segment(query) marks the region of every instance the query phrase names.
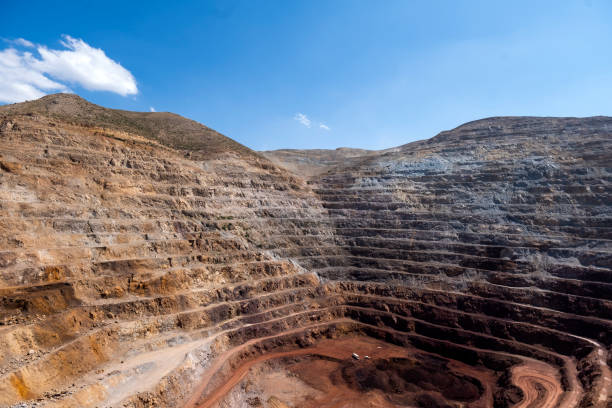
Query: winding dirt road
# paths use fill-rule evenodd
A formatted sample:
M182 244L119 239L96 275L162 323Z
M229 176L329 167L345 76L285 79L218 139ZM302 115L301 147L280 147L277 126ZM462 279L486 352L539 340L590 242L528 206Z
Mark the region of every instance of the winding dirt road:
M515 406L515 408L552 408L556 406L564 391L559 382L557 371L552 367L546 364L539 362L530 360L521 365L517 366L512 369L512 382L523 391L524 397L522 401ZM559 407L569 407L566 399Z
M255 364L274 358L311 354L317 354L316 347L312 348L306 348L284 352L276 352L268 353L247 361L234 371L232 375L229 379L224 381L222 385L216 389L202 401L203 395L202 395L211 382L232 355L236 355L250 346L264 340L299 332L304 330L304 328L285 331L282 335L278 335L254 339L246 342L239 346L226 351L216 358L212 366L208 369L206 374L202 379L199 385L185 405L186 408L208 408L229 392L248 372L251 367ZM334 323L353 323L348 319L337 319ZM306 328L322 327L327 324L316 324L314 325L306 326Z
M415 354L431 354L408 347L401 347L366 337L351 337L343 339L323 340L311 347L267 353L243 362L219 386L212 385L216 380L215 375L223 371L223 365L228 359L254 342L250 341L219 356L202 380L198 389L186 405L187 408L212 408L249 374L251 368L264 362L279 358L310 355L330 358L339 360L350 359L353 352L362 355L367 355L374 359L385 358L409 358ZM318 406L333 407L346 407L371 406L389 408L395 406L382 395L375 395L371 393L365 395L343 387L330 391L326 389L326 395L317 400ZM484 370L478 370L459 362L452 361L450 365L458 372L479 379L484 387L483 395L476 401L472 403L474 407L492 407L493 399L489 384L492 380L491 374ZM204 394L206 389L212 389L209 394Z

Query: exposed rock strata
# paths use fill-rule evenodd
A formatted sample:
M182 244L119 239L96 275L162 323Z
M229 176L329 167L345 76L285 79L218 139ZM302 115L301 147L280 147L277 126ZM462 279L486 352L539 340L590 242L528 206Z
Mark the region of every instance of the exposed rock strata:
M309 182L329 212L329 221L334 228L336 244L351 255L337 255L336 250L317 256L299 254L304 249L291 249L291 256L297 256L301 264L335 286L351 294L345 304L364 308L363 317L376 311L397 316L385 323L387 327L398 326L399 316L413 322L408 331L485 350L509 353L519 359L534 358L555 367L565 389L559 400L567 406L605 406L611 400L610 357L612 275L611 270L611 207L612 119L599 117L586 119L530 118L495 118L472 122L428 140L361 157L348 157L341 163L314 162L320 175ZM279 164L296 160L286 154L264 153ZM530 378L546 393L548 379ZM528 394L530 388L519 378L513 382Z
M321 407L330 396L368 394L372 403L426 406L609 406L612 402L612 244L611 173L612 119L494 118L470 123L427 140L380 152L342 150L331 153L290 151L264 153L270 160L197 123L169 114L151 114L106 110L69 95L54 95L37 101L0 108L0 388L0 406L35 403L48 407L99 406L230 406L237 403L281 407L290 403L277 394L261 399L246 387L249 369L267 370L262 364L294 370L302 364L322 364L332 380L308 388ZM374 338L412 352L402 358L388 351L372 359L351 361L346 339L360 345ZM414 380L415 373L427 373L434 367L449 374L426 383ZM387 379L373 385L362 382L369 377Z

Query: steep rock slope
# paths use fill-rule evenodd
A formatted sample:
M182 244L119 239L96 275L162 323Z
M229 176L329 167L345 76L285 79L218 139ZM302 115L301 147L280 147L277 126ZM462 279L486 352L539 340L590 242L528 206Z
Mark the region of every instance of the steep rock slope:
M612 387L609 365L612 328L612 196L611 179L612 118L595 117L586 119L560 118L494 118L471 122L426 141L416 142L374 155L347 158L310 182L328 210L339 246L351 254L298 257L301 264L348 293L347 304L368 308L364 315L402 316L385 322L386 327L406 326L404 319L411 321L410 335L434 348L438 339L471 349L467 359L482 359L484 353L510 354L525 363L515 366L513 384L528 392L527 382L535 389L546 390L545 379L520 380L520 370L530 371L527 357L543 361L555 369L564 391L557 402L565 406L609 406ZM499 404L510 404L513 395L500 390L496 397ZM272 152L265 153L279 164L294 158Z
M217 354L247 340L312 323L304 312L316 309L311 300L320 295L317 276L259 246L271 232L267 220L278 212L289 218L321 218L323 209L303 182L282 172L254 152L202 126L175 116L168 128L200 127L202 140L195 133L189 136L199 143L186 152L170 148L175 143L161 135L139 132L140 127L155 129L159 115L134 114L97 107L73 95L55 95L34 102L5 107L0 110L1 135L0 180L0 323L0 407L34 399L49 406L178 406ZM90 112L98 112L105 120L89 122ZM288 220L285 228L300 228Z
M496 118L470 123L430 139L381 152L355 151L265 152L273 162L204 126L172 114L124 112L97 107L73 95L53 95L31 102L0 108L0 406L98 407L198 406L365 406L473 407L502 406L609 406L612 316L610 161L612 119ZM371 358L351 359L352 351ZM299 177L271 162L296 170Z

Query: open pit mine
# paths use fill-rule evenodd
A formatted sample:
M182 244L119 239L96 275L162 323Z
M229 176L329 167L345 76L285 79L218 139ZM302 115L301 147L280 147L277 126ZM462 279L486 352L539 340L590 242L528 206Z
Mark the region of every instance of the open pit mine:
M612 117L566 118L504 117L477 120L425 140L382 151L347 149L255 152L198 123L170 113L139 113L101 108L74 95L60 94L0 108L0 407L175 407L196 408L263 407L283 408L382 407L459 408L511 407L528 408L612 407Z

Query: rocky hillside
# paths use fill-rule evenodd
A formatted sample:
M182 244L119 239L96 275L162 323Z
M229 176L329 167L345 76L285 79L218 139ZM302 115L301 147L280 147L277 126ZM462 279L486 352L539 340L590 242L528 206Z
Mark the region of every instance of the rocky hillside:
M495 118L472 122L427 140L380 152L351 150L265 152L263 156L204 126L172 114L117 111L95 106L73 95L52 95L33 102L0 107L0 357L0 406L97 407L286 407L378 406L459 407L612 407L612 132L612 118Z
M316 149L303 150L287 149L261 152L261 154L274 163L289 170L292 173L301 175L303 177L310 178L326 172L330 169L339 165L344 165L349 161L368 156L376 156L378 152L361 149L343 148L338 148L334 150Z
M0 114L4 116L9 115L25 115L29 116L38 115L52 118L60 122L88 128L103 128L135 134L158 142L173 149L190 151L210 155L233 151L245 154L253 153L250 149L219 133L201 124L172 113L162 112L135 112L104 108L90 103L74 94L57 94L44 97L38 100L0 107Z
M408 324L412 343L426 341L427 348L439 347L437 341L453 342L453 359L458 346L469 352L467 359L481 359L492 350L527 361L531 358L548 363L556 372L557 379L564 392L558 399L562 406L605 406L610 403L612 384L609 366L612 335L612 167L612 118L597 117L584 119L564 118L494 118L471 122L426 141L416 142L373 155L348 158L309 182L327 210L337 245L351 255L300 256L300 264L351 294L349 304L394 317L384 325L404 331ZM546 384L527 368L533 388L546 389ZM288 156L267 151L266 155L282 165ZM497 395L506 404L520 400L503 391Z

